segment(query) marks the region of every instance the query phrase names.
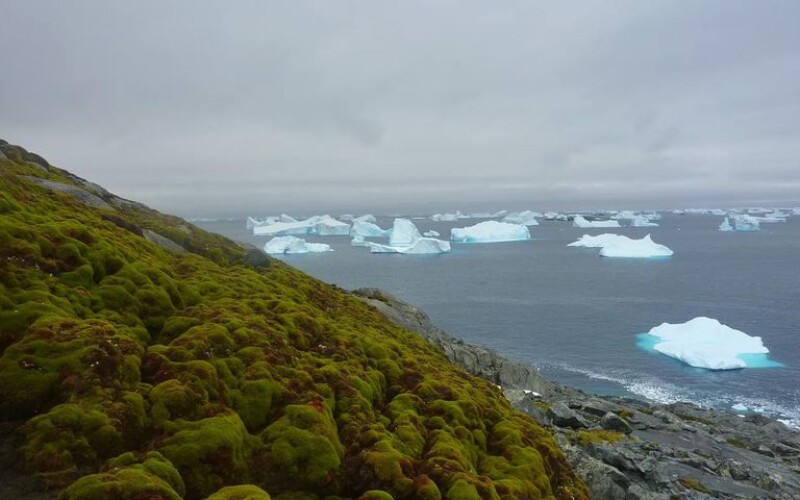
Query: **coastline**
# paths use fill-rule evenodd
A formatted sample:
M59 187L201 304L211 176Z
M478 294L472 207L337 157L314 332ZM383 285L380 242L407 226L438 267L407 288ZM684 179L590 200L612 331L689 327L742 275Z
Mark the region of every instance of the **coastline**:
M661 404L642 400L588 394L545 378L533 366L506 358L493 349L466 343L434 325L424 311L379 289L369 288L352 291L354 295L374 307L393 322L419 334L436 346L456 365L501 387L507 399L517 408L551 429L569 461L597 499L744 498L800 499L800 433L778 421L756 414L743 417L728 411L707 409L688 403Z

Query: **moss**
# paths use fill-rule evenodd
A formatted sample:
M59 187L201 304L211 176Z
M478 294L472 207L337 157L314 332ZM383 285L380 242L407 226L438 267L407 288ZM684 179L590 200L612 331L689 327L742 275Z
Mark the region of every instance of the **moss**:
M187 496L193 498L206 497L226 484L248 482L249 476L247 465L251 453L256 444L254 440L247 432L241 419L235 413L221 416L208 418L194 422L182 421L175 422L175 432L160 445L158 450L176 466L186 484Z
M580 430L570 435L569 440L573 443L584 447L590 445L588 444L607 442L613 443L619 441L624 438L624 434L619 432L601 429L593 429L591 430Z
M72 484L59 495L59 500L139 500L143 499L162 500L178 500L182 498L166 481L144 469L130 468L121 468L102 473L82 477Z
M359 500L394 500L394 497L390 494L384 491L380 490L371 490L366 492L359 497Z
M748 449L749 445L745 440L738 438L732 437L734 438L729 438L725 441L729 444L738 448L744 449Z
M515 412L492 385L452 367L441 352L421 338L392 324L372 308L339 289L320 282L278 261L254 269L239 245L141 205L109 199L113 209L93 209L64 194L48 190L17 175L39 175L61 183L83 185L80 180L54 167L42 172L12 159L0 163L0 419L24 421L22 450L31 471L57 489L82 476L63 494L126 498L143 488L140 496L202 498L227 485L252 483L280 499L356 498L375 490L397 498L435 498L477 495L483 498L588 498L588 492L569 467L550 434L525 415ZM142 237L146 228L181 244L189 253L171 255Z
M207 500L270 500L270 495L260 488L254 485L238 485L225 487L213 494L209 496Z
M680 478L678 482L686 488L701 492L707 494L712 494L712 491L703 485L703 484L696 480L691 478Z
M56 407L46 414L36 417L27 422L23 429L26 441L23 451L28 468L37 472L46 483L53 486L64 486L77 477L79 468L86 467L96 467L107 457L120 452L124 441L122 433L108 416L100 410L73 404L65 404Z

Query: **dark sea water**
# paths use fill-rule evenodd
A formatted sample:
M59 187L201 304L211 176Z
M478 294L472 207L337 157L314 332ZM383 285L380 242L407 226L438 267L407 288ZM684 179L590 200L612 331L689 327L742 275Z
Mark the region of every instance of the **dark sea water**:
M348 237L306 238L332 245L334 253L281 256L284 261L320 279L348 289L377 286L424 309L436 324L468 342L491 346L507 356L534 364L548 377L596 393L643 397L662 402L685 400L712 407L746 406L751 411L762 411L800 426L800 216L789 218L786 223L762 224L762 231L750 233L724 233L717 230L722 217L666 214L656 228L574 229L569 222L544 221L530 229L533 241L489 244L454 244L452 254L430 256L374 255L365 248L352 248ZM771 352L770 358L784 366L715 372L693 368L665 356L637 347L637 335L663 322L680 323L705 315L761 339ZM666 259L614 259L599 257L598 250L565 247L583 234L602 234L606 231L638 238L650 232L655 242L669 246L676 254ZM270 238L253 236L242 221L202 222L200 226L232 238L262 246ZM451 228L476 224L478 219L447 223L414 220L421 231L436 229L446 239ZM391 227L392 218L379 218L380 227Z

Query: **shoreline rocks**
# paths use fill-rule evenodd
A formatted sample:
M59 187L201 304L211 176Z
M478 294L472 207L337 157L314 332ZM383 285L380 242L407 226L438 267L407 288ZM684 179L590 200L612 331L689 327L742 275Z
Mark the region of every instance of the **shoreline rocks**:
M800 498L800 433L775 420L756 414L743 417L730 412L702 408L685 402L666 405L632 399L591 395L546 379L532 366L508 359L491 349L465 343L432 324L429 317L420 309L378 289L358 289L354 294L375 307L392 321L421 335L440 348L453 363L500 386L512 404L551 429L574 469L586 483L595 499L666 500L673 498L705 499L710 498L736 499L745 498L762 498L784 500Z

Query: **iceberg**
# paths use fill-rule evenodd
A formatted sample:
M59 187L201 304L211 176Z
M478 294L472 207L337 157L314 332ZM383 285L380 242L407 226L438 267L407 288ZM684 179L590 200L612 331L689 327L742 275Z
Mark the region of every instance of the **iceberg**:
M291 254L314 253L333 251L330 245L318 243L309 243L302 239L292 236L280 236L272 239L264 245L264 251L269 254Z
M429 237L422 237L417 228L410 220L402 218L396 218L390 233L389 245L385 245L376 243L363 241L363 236L358 241L355 237L351 244L354 246L367 246L372 253L428 254L437 254L449 252L452 250L449 242Z
M569 215L563 213L551 212L547 212L542 215L547 220L569 221Z
M353 222L366 222L374 224L377 224L377 220L375 216L371 214L366 214L352 219Z
M571 247L601 248L625 241L629 241L629 238L621 235L607 233L599 235L593 236L586 234L584 235L576 241L567 245Z
M440 235L441 234L437 231L433 230L430 230L423 233L424 238L425 237L439 237Z
M279 218L278 222L287 223L294 223L299 221L295 218L286 214L281 214Z
M625 240L619 240L601 248L600 255L605 257L626 258L641 258L664 257L672 256L674 252L666 246L653 242L649 234L640 239L631 239L624 236Z
M542 217L542 213L538 213L528 210L518 212L514 212L510 213L503 218L501 222L506 222L516 224L521 224L527 226L535 226L540 225L536 218L538 217Z
M355 219L350 232L351 236L359 235L363 237L386 237L390 235L390 231L381 229L380 227L373 223L358 219Z
M366 241L364 236L362 235L358 234L354 235L351 241L351 246L356 247L369 247L370 243Z
M589 221L580 215L575 215L573 222L573 227L584 228L616 228L620 227L619 221L613 220L605 220Z
M421 237L414 241L411 245L407 246L399 247L368 242L371 253L389 253L412 254L437 254L451 252L451 247L449 242L433 238Z
M292 235L318 235L322 236L341 235L350 235L350 225L346 223L336 220L328 215L317 216L301 221L290 222L291 217L282 215L280 221L272 224L256 226L253 229L253 235L277 236Z
M624 210L617 213L611 217L611 219L618 220L631 220L636 218L637 214L632 211L628 210Z
M705 317L697 317L685 323L677 324L664 323L651 329L646 335L654 337L656 341L652 346L653 350L681 361L693 367L715 370L741 369L750 366L777 366L775 362L754 361L749 365L747 359L759 359L750 355L764 355L770 352L762 342L761 338L751 336L722 324L718 320Z
M469 227L451 229L451 240L456 242L469 243L482 243L516 241L524 241L530 239L530 234L528 229L525 225L494 221L485 221Z
M759 219L755 217L749 215L743 214L733 215L731 218L733 222L733 229L736 231L755 231L760 230Z
M600 255L605 257L626 258L640 258L663 257L672 256L674 252L666 246L653 242L649 234L640 239L632 239L622 235L612 234L609 233L596 236L584 235L576 241L567 245L574 247L601 248Z
M658 227L658 224L650 221L647 217L641 215L637 215L631 218L631 227Z
M430 219L431 221L440 222L452 222L458 220L457 214L448 213L442 214L437 213L431 216Z
M726 216L723 221L719 226L719 231L727 232L735 230L734 229L732 225L731 225L728 217Z
M422 238L422 236L417 228L411 220L402 218L398 218L394 220L389 241L389 246L396 247L405 247L413 245L416 240Z

